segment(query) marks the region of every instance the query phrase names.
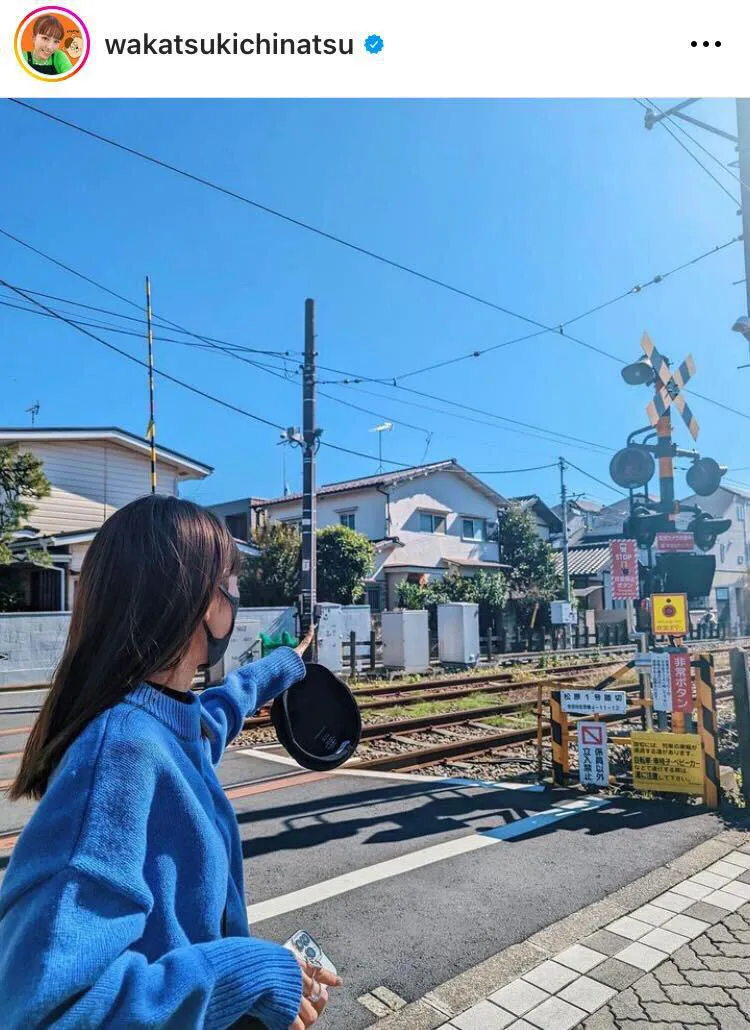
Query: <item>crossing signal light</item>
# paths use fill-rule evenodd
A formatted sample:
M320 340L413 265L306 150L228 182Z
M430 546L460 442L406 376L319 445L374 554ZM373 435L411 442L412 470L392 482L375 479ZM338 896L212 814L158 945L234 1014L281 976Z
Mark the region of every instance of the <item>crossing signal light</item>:
M610 476L617 485L629 489L641 487L648 483L655 473L655 464L650 452L640 445L629 445L616 453L610 462Z
M718 489L722 476L728 471L727 466L721 466L713 458L700 458L692 464L686 475L687 483L694 493L700 496L710 496Z
M663 513L655 513L643 506L636 506L631 515L624 523L623 530L625 538L635 539L640 547L648 548L653 545L657 532L665 530L667 521Z
M713 547L718 536L728 530L732 523L732 519L716 519L706 512L701 512L692 521L688 527L689 531L693 533L696 545L700 550L707 551Z

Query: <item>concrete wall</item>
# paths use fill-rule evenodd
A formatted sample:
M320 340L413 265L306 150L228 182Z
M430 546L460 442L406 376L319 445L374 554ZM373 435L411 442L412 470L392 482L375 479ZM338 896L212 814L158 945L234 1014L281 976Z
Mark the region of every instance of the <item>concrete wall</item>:
M0 656L7 655L7 660L0 659L0 685L47 684L62 655L70 623L70 613L9 613L0 615ZM236 665L249 651L254 659L260 656L260 649L257 643L261 631L277 636L285 629L291 633L295 633L295 609L282 607L273 608L239 609L237 627L228 651Z

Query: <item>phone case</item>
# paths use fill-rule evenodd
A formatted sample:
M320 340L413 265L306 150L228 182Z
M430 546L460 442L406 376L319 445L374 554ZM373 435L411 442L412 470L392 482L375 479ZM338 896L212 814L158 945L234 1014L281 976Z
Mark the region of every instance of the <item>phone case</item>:
M303 930L298 930L284 943L285 947L300 954L311 965L324 968L337 976L336 968L320 946L310 934Z

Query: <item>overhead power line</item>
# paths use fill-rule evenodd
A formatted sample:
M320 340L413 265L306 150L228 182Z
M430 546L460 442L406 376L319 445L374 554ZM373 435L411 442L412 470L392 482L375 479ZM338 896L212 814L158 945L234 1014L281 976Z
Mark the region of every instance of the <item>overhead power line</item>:
M486 298L461 288L339 236L321 229L307 222L284 213L236 191L141 151L36 107L18 99L8 98L11 103L122 151L245 204L315 235L443 289L538 327L547 328L535 320Z
M246 409L220 398L158 368L154 367L154 373L160 377L175 384L192 393L261 424L283 432L286 428ZM0 278L0 284L18 294L28 301L37 305L55 318L121 356L141 367L148 369L149 364L101 337L78 325L61 314L47 307L18 288L10 285L6 280ZM325 441L322 445L337 451L377 461L378 457ZM407 463L383 459L389 464L406 468L411 466Z

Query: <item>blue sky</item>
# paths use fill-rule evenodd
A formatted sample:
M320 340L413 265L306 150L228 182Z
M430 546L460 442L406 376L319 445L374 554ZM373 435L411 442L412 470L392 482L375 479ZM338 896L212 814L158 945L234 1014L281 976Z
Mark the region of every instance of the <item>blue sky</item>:
M543 323L555 326L741 233L735 205L660 127L645 132L641 108L624 100L414 101L64 101L38 106L207 178L338 236ZM282 426L301 423L301 392L294 369L303 344L304 299L316 299L319 363L365 376L387 378L533 332L533 326L363 256L3 101L0 109L7 154L0 171L1 227L138 303L146 272L152 277L154 311L189 329L247 347L298 353L287 361L290 382L214 351L156 341L156 367ZM561 455L606 483L609 455L591 444L617 449L630 430L645 424L646 388L625 387L616 362L552 333L408 379L401 384L444 399L438 402L384 385L322 387L325 392L373 411L370 415L321 396L317 413L324 440L376 456L377 436L369 430L383 418L404 421L383 439L385 458L409 464L454 457L476 472L546 465ZM744 308L742 245L738 244L570 326L572 335L627 360L637 354L642 329L676 362L692 350L698 369L695 390L750 415L746 345L729 327ZM0 306L4 386L0 399L0 425L29 425L28 406L40 401L39 425L117 425L142 435L148 422L146 372L64 324ZM159 442L216 467L215 475L185 492L203 503L281 493L283 467L277 432L157 379L157 429ZM138 317L138 312L0 236L0 276L17 285ZM750 465L747 419L692 396L703 452L736 470ZM554 504L559 488L556 468L485 478L506 495L535 492ZM376 471L377 462L323 448L318 459L321 483ZM588 441L582 445L518 431L483 414L468 422L447 399ZM734 101L704 101L695 113L734 132ZM619 495L572 469L570 489L608 502ZM144 341L95 329L116 345L144 358ZM734 157L731 144L701 133L696 138L727 163ZM301 484L301 455L287 453L287 481L294 490ZM735 195L738 185L705 155L698 153ZM282 371L283 360L245 354ZM727 477L750 484L750 470ZM66 315L70 305L44 300Z

